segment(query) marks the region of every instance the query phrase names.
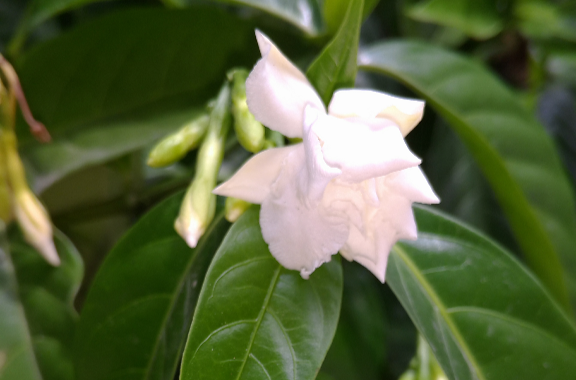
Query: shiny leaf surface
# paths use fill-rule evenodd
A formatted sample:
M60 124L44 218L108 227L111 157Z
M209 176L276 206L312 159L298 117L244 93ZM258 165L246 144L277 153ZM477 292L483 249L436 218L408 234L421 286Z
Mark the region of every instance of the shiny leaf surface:
M282 267L270 253L262 237L259 222L259 208L254 207L249 210L233 225L217 253L206 276L184 353L180 378L184 380L199 379L221 380L228 379L314 379L335 333L342 297L342 269L339 260L335 259L317 269L308 280L302 279L297 271L291 271Z
M41 146L31 139L23 123L19 124L21 147L30 167L40 176L40 185L44 187L80 166L102 162L138 148L177 128L211 97L215 95L228 69L233 65L251 65L256 61L257 55L253 29L250 25L221 10L204 7L196 7L190 10L136 9L113 12L86 23L54 39L37 45L19 61L17 67L23 87L35 117L46 125L52 134L54 143L50 146Z
M323 101L325 105L328 105L333 93L338 89L344 87L353 87L357 71L357 59L360 30L364 0L350 1L344 19L337 33L308 69L306 75L316 89Z
M292 24L311 36L316 36L324 32L324 22L321 11L321 0L292 0L288 1L284 0L210 0L214 2L244 6L260 10ZM161 0L166 4L170 6L182 7L194 4L198 0Z
M416 208L416 215L419 231L419 240L412 242L401 242L395 246L388 265L387 282L398 297L413 321L426 338L448 377L454 380L470 379L495 380L516 378L530 380L559 379L576 372L576 329L573 323L538 280L507 252L483 236L442 214L423 208Z
M109 254L95 278L82 311L77 342L77 355L76 366L79 379L131 379L172 379L185 341L198 296L207 268L229 225L220 214L213 223L195 249L190 249L174 230L173 225L181 203L182 194L177 194L162 202L142 218L122 239Z
M389 75L405 83L428 101L450 124L467 146L490 183L507 217L530 266L552 292L558 300L568 307L568 297L562 272L568 278L572 301L576 303L576 255L574 249L576 245L576 219L573 195L552 141L543 128L506 87L497 80L480 64L451 52L418 42L391 42L372 46L361 52L360 63L363 68ZM563 269L559 257L563 260Z

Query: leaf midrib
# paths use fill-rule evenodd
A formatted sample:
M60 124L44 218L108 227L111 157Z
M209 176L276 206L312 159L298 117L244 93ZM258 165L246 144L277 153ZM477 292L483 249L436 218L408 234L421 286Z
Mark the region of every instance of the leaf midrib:
M426 279L420 274L418 268L410 258L404 249L397 243L392 249L399 257L405 263L406 267L410 270L420 286L425 292L431 300L437 307L453 337L461 349L461 353L465 355L470 361L470 363L474 369L479 380L487 380L472 354L470 349L467 345L449 314L446 307L443 303L438 295L433 289Z
M241 378L244 368L251 353L252 348L255 338L265 314L268 307L274 291L279 279L281 270L282 268L280 264L277 264L277 268L274 274L260 312L256 319L256 324L252 333L250 339L248 346L246 350L246 354L242 362L242 364L238 372L237 380Z

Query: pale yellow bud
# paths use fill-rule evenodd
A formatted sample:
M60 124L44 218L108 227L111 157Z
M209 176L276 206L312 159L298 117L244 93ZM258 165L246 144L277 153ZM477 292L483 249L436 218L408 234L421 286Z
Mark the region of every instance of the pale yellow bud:
M230 98L230 89L226 83L222 88L212 108L207 132L198 152L195 175L191 185L188 189L181 206L179 215L175 223L175 229L184 239L190 247L195 247L208 226L214 217L216 205L216 196L211 193L216 184L218 172L224 155L225 142L231 121L229 110Z
M231 197L227 197L225 205L225 219L232 223L236 221L252 204L249 202L237 198Z
M15 205L14 210L15 216L23 233L25 240L35 248L51 265L56 266L60 265L60 260L53 241L53 234L51 222L47 212L40 202L30 190L22 191L15 195Z

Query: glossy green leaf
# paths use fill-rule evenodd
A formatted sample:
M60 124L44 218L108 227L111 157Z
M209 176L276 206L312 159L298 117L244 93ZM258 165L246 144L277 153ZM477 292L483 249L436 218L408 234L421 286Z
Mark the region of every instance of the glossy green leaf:
M16 273L20 298L23 306L32 340L35 355L43 380L75 380L73 365L73 346L78 316L73 304L77 292L83 277L83 263L79 253L71 242L61 233L56 230L54 240L61 262L61 266L53 267L44 261L38 252L24 241L18 230L14 228L10 235L10 250Z
M173 225L179 209L183 194L180 193L167 199L143 217L121 240L109 254L96 275L82 310L76 343L77 353L76 362L77 378L87 380L124 379L155 379L172 380L187 334L197 299L207 268L229 225L222 216L217 217L195 249L191 249L175 231Z
M177 130L197 116L202 109L189 109L163 113L156 115L152 113L150 117L140 116L133 118L125 118L108 123L97 124L61 135L49 144L42 144L32 143L25 146L22 152L33 172L37 174L34 179L34 190L41 192L66 175L84 167L106 162L130 152L141 148Z
M471 379L488 380L495 379L552 380L566 378L567 374L576 373L576 329L573 323L538 280L514 258L500 247L480 234L441 214L424 208L416 208L416 217L419 229L418 241L399 243L394 247L388 263L387 282L398 297L413 321L429 343L448 378L455 380Z
M561 257L569 283L571 298L576 304L576 224L575 205L571 189L562 168L553 143L542 127L507 88L478 63L448 51L418 42L394 42L374 45L360 53L360 63L363 68L389 75L403 82L425 98L449 123L469 149L490 183L506 215L531 268L567 308L568 298L559 257Z
M44 123L52 133L54 143L50 146L42 146L31 139L23 123L19 124L21 147L30 167L41 176L43 186L80 167L113 158L142 146L177 128L211 97L216 94L227 70L233 65L252 65L258 57L253 28L247 23L219 9L196 7L189 10L168 10L155 8L118 11L85 23L75 29L52 40L39 44L19 60L17 66L25 92L35 117Z
M324 14L328 31L331 34L335 34L345 17L350 1L348 0L324 0ZM363 15L362 17L364 21L374 9L380 0L364 0Z
M375 380L383 378L387 349L386 344L389 327L385 307L388 307L382 295L382 284L368 271L358 263L343 261L344 285L341 311L337 329L334 339L322 366L321 371L337 380ZM396 350L397 346L390 348ZM399 326L394 326L395 330Z
M262 237L259 222L259 208L254 207L245 212L232 227L214 258L206 277L195 314L183 358L181 373L181 380L258 379L314 379L335 333L341 304L342 290L342 271L340 262L336 259L320 267L305 281L298 272L284 269L270 253Z
M290 23L303 31L310 36L316 36L324 32L324 22L322 16L320 0L292 0L288 1L284 0L210 0L214 2L244 6L260 10ZM192 5L199 0L161 0L166 4L170 6L181 7Z
M306 75L315 88L325 104L328 105L333 93L338 89L344 87L353 87L355 81L357 70L357 57L364 0L358 0L350 2L344 19L337 33L308 69Z
M415 5L409 9L408 15L417 20L435 23L456 28L475 38L482 39L490 38L500 32L504 26L504 22L503 15L498 14L498 0L425 0Z
M20 302L15 272L8 252L8 243L4 224L0 219L0 380L42 380L34 354L32 343L23 308Z

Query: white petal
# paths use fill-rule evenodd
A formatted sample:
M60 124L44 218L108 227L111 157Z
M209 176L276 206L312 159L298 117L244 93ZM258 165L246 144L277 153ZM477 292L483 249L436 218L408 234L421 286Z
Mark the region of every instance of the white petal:
M408 148L397 126L389 125L387 121L366 123L356 119L340 119L330 115L319 115L317 119L312 126L312 131L318 140L322 150L324 161L331 167L335 167L342 170L341 180L352 182L361 182L367 179L386 175L396 171L419 165L421 161ZM305 140L305 145L309 142Z
M387 188L391 191L401 194L413 202L428 204L438 204L440 201L422 171L419 167L413 167L399 171L378 179L379 187L385 186Z
M246 82L247 101L249 109L254 115L256 119L270 128L290 137L302 137L303 115L306 104L311 104L320 109L324 109L323 103L303 73L298 70L265 35L256 30L256 35L262 56L250 74Z
M306 200L306 195L300 191L300 180L305 174L305 163L304 150L299 154L291 154L287 159L278 179L274 184L271 195L263 202L260 215L260 223L264 240L269 244L269 248L273 256L286 268L300 271L301 275L305 278L323 263L329 261L332 255L337 253L348 237L348 229L345 220L323 208L321 204L310 205Z
M296 150L301 149L296 145L286 147L269 149L259 153L251 158L228 180L213 190L214 194L242 199L255 204L261 204L270 193L271 186L278 176L286 159L286 157Z
M349 117L374 118L384 118L392 120L400 129L404 137L422 120L425 101L396 97L384 93L368 90L345 89L347 90L339 90L334 93L329 106L329 114L343 118Z
M398 239L415 239L417 235L417 230L411 206L411 200L387 187L386 182L378 183L378 202L374 202L364 188L370 188L371 179L358 184L348 184L337 181L333 181L327 186L323 201L327 207L337 210L347 218L349 225L349 233L347 241L340 251L345 258L356 261L371 271L383 282L390 249Z
M322 198L325 188L332 179L340 175L342 171L336 167L332 167L325 162L322 147L322 143L313 131L312 126L317 122L319 118L326 117L325 113L309 105L305 107L304 120L304 142L306 162L306 175L305 191L309 200L313 202L317 202Z

